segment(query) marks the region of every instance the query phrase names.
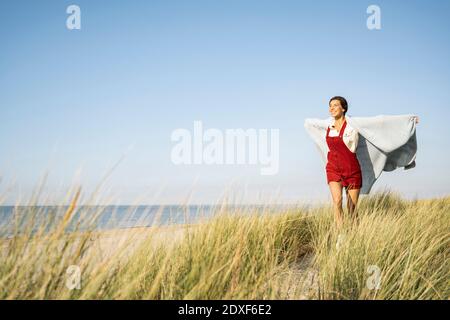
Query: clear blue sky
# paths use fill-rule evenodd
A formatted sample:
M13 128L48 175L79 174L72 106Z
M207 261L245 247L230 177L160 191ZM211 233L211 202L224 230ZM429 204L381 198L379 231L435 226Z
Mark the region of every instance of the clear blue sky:
M44 192L55 198L75 181L80 181L88 193L108 170L126 152L126 156L107 181L108 194L118 202L172 203L183 201L191 194L190 202L212 202L229 189L248 202L271 199L281 201L324 199L329 198L323 164L302 123L306 117L328 118L328 99L334 95L343 95L349 100L349 116L371 116L381 114L419 114L417 168L384 173L374 186L374 191L387 186L409 197L427 197L449 194L450 120L450 1L264 1L224 1L56 1L1 1L0 7L0 168L2 195L10 202L27 198L47 168L50 175ZM280 170L276 176L261 176L258 166L245 165L175 166L170 159L172 131L177 128L193 129L193 120L201 120L206 128L275 128L280 130ZM369 31L366 26L367 7L372 4L380 5L382 29ZM68 30L66 7L75 3L81 7L81 30ZM79 168L83 168L79 178L74 178Z

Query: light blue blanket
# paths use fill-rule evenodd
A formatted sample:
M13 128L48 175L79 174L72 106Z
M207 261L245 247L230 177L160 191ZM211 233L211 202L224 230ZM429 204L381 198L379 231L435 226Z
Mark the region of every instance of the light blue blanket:
M415 115L382 115L371 117L351 117L347 115L346 119L349 125L356 129L359 133L359 139L356 152L361 168L362 174L362 187L360 192L363 194L368 194L376 180L380 175L382 171L392 171L399 167L404 167L404 169L409 169L415 167L415 162L417 150L416 127ZM327 127L333 122L333 117L325 119L305 119L304 125L306 130L311 137L318 148L325 164L327 160L328 147L325 139Z

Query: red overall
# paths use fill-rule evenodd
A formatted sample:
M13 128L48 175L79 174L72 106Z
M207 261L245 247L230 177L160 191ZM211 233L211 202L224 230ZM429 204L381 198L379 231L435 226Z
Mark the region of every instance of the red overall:
M348 189L360 189L362 186L362 176L359 162L355 153L349 150L345 144L342 137L346 126L346 122L345 120L339 132L339 136L331 137L329 135L330 128L328 127L326 135L326 140L329 150L327 157L326 171L327 175L327 184L331 181L341 181L342 185Z

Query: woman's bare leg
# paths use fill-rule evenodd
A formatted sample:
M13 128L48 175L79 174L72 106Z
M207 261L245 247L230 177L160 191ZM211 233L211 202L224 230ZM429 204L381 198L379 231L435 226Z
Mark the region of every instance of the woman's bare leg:
M342 226L343 222L342 198L342 185L340 182L332 181L329 184L330 189L333 201L333 205L335 218L335 221L339 229Z
M347 203L347 207L349 215L349 217L357 219L355 218L357 218L355 210L356 210L356 206L358 201L360 190L361 189L349 189L351 190L346 189Z

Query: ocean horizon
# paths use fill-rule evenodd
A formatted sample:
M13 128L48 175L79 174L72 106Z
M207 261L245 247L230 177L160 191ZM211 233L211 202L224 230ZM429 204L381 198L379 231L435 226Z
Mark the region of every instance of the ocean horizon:
M209 219L225 211L232 214L261 213L272 210L274 212L299 206L290 204L262 205L210 205L85 205L77 206L71 214L71 218L64 231L68 232L94 230L108 230L147 227L190 224ZM30 232L35 233L43 227L47 233L58 225L71 206L66 205L28 205L17 206L5 205L0 207L0 237L9 237L17 233ZM306 208L307 204L301 207Z

